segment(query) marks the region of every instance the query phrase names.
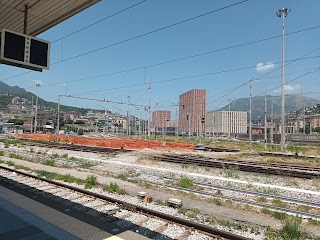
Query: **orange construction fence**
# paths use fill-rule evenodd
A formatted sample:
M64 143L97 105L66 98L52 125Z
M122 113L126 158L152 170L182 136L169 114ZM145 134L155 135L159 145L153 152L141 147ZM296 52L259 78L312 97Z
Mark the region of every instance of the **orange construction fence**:
M60 142L71 143L80 145L95 146L108 147L112 148L135 149L156 149L154 150L166 149L189 150L194 151L194 145L185 143L173 142L158 141L152 140L128 139L104 139L84 137L68 136L62 134L60 137ZM35 140L56 141L56 135L52 134L40 134L34 133L36 134L17 134L17 137Z

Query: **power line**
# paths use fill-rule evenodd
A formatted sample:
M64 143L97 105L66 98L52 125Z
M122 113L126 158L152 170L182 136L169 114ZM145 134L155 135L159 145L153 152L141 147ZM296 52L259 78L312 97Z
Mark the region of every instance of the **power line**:
M207 104L210 104L215 102L221 99L226 96L227 96L235 91L248 84L252 80L249 80L244 83L232 89L226 94L225 94L217 99ZM289 65L301 59L310 54L319 50L320 48L317 48L313 50L292 61L291 61L284 65L285 66ZM273 72L274 72L278 70L283 68L281 67L279 67L265 74L264 74L257 78L254 78L254 80L258 80L263 77L268 75Z
M275 36L269 37L252 41L231 46L213 50L193 55L191 55L184 57L170 60L153 64L143 66L129 69L115 72L101 75L95 77L100 77L110 75L125 73L138 70L155 67L181 61L186 60L193 58L200 57L206 55L223 51L231 49L249 45L266 41L281 37L283 35L277 35ZM296 31L290 33L286 33L285 36L287 36L313 30L320 28L320 25L317 26L308 28ZM1 80L0 81L4 82L11 79L33 72L34 71L28 71L23 73L9 77L5 78ZM56 65L68 60L69 59L65 59L55 63L51 64L52 67L52 65ZM109 45L105 47L111 47L111 45ZM75 58L77 56L75 56L71 58ZM87 54L85 53L80 56ZM87 52L88 54L91 52ZM114 43L116 44L120 43L118 42L119 43Z
M51 42L53 43L71 36L86 29L104 21L122 13L143 3L147 1L148 0L143 0L139 2L121 10L106 17L88 25L77 30L62 37Z
M190 78L201 77L205 76L231 72L256 68L256 65L250 65L252 66L248 66L237 68L222 70L214 72L188 76L177 78L155 82L152 82L154 83L152 84L157 83L180 80ZM42 87L56 86L57 85L65 84L83 81L90 80L107 76L123 73L125 71L119 71L121 72L116 72L103 74L90 77L82 78L73 80L54 83L42 85ZM291 62L297 60L306 60L314 58L319 58L320 56L319 54L318 56L314 56L310 57L293 59L292 60L288 60L285 62ZM146 85L146 83L142 83L144 84L138 84L120 87L115 89L132 87ZM267 66L272 64L270 63L266 64L261 65L263 66ZM282 62L280 61L276 62L272 63L273 64L277 64ZM112 89L105 89L104 90L100 90L98 91L114 90ZM27 89L33 89L36 87L30 87L28 88L24 88ZM265 79L266 78L260 77L259 80Z

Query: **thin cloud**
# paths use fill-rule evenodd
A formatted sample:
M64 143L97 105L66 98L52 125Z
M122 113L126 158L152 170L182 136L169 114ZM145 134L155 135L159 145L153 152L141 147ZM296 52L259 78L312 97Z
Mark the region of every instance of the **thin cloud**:
M256 66L256 71L261 72L267 71L274 68L275 66L275 64L271 62L267 62L269 63L258 63Z
M297 84L295 85L285 85L284 88L286 93L296 93L300 91L301 89L301 85ZM281 88L279 88L273 91L275 93L281 93Z

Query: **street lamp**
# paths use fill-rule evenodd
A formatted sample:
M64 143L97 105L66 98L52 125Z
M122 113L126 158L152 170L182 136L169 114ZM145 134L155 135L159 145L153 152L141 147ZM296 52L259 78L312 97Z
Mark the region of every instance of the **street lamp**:
M229 103L229 108L228 117L229 115L228 120L229 120L228 123L228 139L230 139L230 135L231 121L231 117L230 113L231 115L230 108L231 99L228 99Z
M276 13L278 17L281 17L282 21L282 75L281 94L281 145L281 151L283 151L285 147L285 130L284 132L285 124L285 109L284 90L285 92L284 86L285 82L284 75L284 19L288 14L288 9L286 8L281 8L283 9L279 9L277 13Z
M36 98L36 102L35 117L34 129L35 133L37 131L38 119L38 91L40 86L41 86L40 84L36 84L37 90Z

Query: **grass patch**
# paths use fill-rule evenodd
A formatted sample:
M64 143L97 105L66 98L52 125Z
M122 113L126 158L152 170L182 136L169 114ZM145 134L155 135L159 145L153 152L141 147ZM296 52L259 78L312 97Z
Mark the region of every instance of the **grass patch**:
M13 158L22 160L24 158L20 155L15 153L10 153L9 156L9 158Z
M84 181L80 179L74 177L69 174L65 174L65 175L55 173L42 170L35 171L39 177L42 177L51 180L58 180L70 183L74 183L79 184L79 185L84 184Z
M97 181L97 177L93 175L89 175L86 177L85 184L85 188L87 189L91 189L95 184L96 186Z
M279 199L275 199L272 201L273 205L283 208L287 206L287 204L281 200Z
M48 160L50 159L43 161L42 164L50 166L55 166L55 160Z
M192 188L193 186L193 184L192 179L185 177L181 177L180 181L178 183L179 186L183 188Z
M260 197L256 199L257 202L261 202L264 203L268 201L267 198L263 197Z
M117 183L113 182L111 182L111 183L105 186L104 189L106 191L112 193L116 193L122 195L126 195L128 194L126 190L124 188L120 188L120 187Z
M53 158L58 158L59 156L59 154L55 153L50 156Z
M117 177L119 179L123 180L124 181L128 181L129 175L128 173L120 173L122 174L118 174Z
M89 168L95 165L91 163L92 162L86 161L82 163L80 167L85 168Z
M219 198L212 198L208 200L210 201L208 202L210 202L218 206L221 206L223 203L221 199Z
M300 227L301 220L296 218L293 218L293 219L286 221L286 222L281 231L280 234L281 235L283 239L297 239L301 240L303 239L307 239L308 235L305 231L303 231Z

